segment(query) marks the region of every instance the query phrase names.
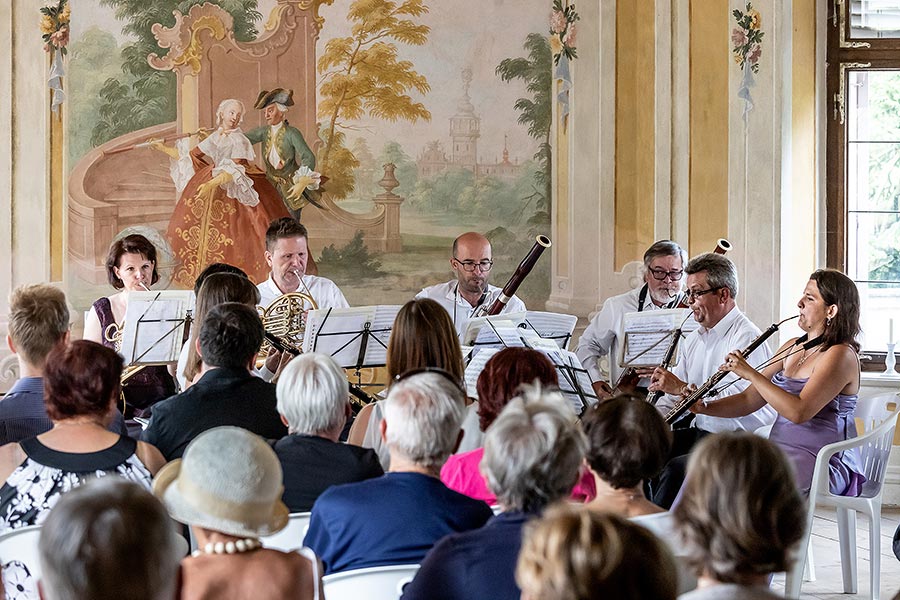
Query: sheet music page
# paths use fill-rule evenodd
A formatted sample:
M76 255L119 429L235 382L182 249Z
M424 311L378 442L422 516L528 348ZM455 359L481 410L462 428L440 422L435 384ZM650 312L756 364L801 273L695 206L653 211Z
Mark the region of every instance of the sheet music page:
M318 352L329 355L343 368L355 367L358 363L362 340L362 333L367 323L371 323L375 320L376 306L350 308L310 310L307 315L307 322L302 347L304 352Z
M502 348L480 348L475 350L472 358L465 370L465 382L468 396L477 397L477 391L476 386L477 380L487 361L498 352Z
M500 344L500 340L494 332L488 322L489 321L496 327L500 323L504 321L510 321L513 326L517 326L523 322L526 312L518 312L474 318L468 322L462 337L462 345L493 345Z
M634 312L624 315L622 328L624 343L621 347L618 364L623 367L631 366L640 367L656 366L663 362L667 350L671 342L675 328L682 327L683 336L700 326L690 315L689 309L668 309L643 312ZM673 363L678 358L676 353Z
M598 399L593 389L588 372L583 367L579 359L573 352L561 349L544 352L556 367L560 391L574 409L576 414L580 415L585 409L584 402L592 406L597 403Z
M185 316L192 306L192 293L188 290L164 290L145 292L130 292L125 319L121 350L126 365L137 364L157 364L177 362L182 344Z
M367 345L365 360L365 365L380 366L386 364L386 352L394 321L402 305L380 305L375 307L375 314L370 326L370 338Z
M536 331L541 338L550 339L554 341L558 347L567 349L577 323L577 316L567 314L542 311L529 311L525 314L524 321L525 325L530 329Z

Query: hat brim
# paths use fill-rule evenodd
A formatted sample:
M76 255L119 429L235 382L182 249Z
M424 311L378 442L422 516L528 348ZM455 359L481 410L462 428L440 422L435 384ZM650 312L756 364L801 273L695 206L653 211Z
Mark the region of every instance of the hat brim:
M271 535L285 528L289 520L289 509L281 500L277 500L272 507L271 514L259 524L254 525L214 515L203 511L201 507L196 506L183 496L178 487L177 482L182 460L178 458L162 467L152 482L153 493L162 500L172 518L187 525L194 525L207 529L239 537L261 537Z

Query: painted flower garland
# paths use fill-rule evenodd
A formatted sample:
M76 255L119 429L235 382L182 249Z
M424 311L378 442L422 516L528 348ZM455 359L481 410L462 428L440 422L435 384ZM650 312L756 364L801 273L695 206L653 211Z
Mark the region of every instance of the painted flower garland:
M559 64L560 59L563 55L569 60L577 58L576 43L577 30L576 23L580 18L575 9L575 4L569 4L563 7L562 0L554 0L550 21L550 46L555 64Z
M62 57L66 55L67 51L66 47L69 41L70 6L67 0L52 0L40 9L41 15L40 27L44 44L44 50L51 54L51 64L48 76L48 85L52 93L51 107L55 113L65 98L62 83L65 72Z
M733 29L731 38L733 46L734 61L743 69L747 66L755 75L759 70L759 62L762 51L761 43L765 33L761 30L761 14L753 8L751 2L747 2L745 12L735 8L732 13L738 25Z

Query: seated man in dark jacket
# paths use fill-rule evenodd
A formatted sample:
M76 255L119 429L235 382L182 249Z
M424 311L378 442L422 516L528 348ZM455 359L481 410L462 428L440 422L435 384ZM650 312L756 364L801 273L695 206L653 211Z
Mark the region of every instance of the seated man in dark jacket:
M331 486L359 481L383 475L383 469L374 450L338 442L339 437L351 412L348 381L343 370L327 354L309 353L295 358L284 368L277 385L278 410L289 429L289 434L272 445L282 465L284 481L283 501L293 513L310 511L316 499ZM298 548L303 539L297 539Z
M449 373L423 372L398 381L391 386L385 405L381 434L390 451L390 471L382 477L333 487L322 494L314 505L304 545L312 549L322 560L326 574L375 566L419 563L434 543L446 535L481 527L493 514L487 504L450 490L439 479L440 468L458 444L464 412L464 393L459 383L449 380Z
M197 342L197 349L202 361L201 378L187 390L154 405L151 420L141 439L156 446L168 461L180 458L189 443L202 432L216 427L229 425L244 428L265 438L275 439L283 437L287 431L276 410L275 386L253 375L251 371L263 339L263 326L257 312L252 308L239 303L228 302L211 309L202 323Z

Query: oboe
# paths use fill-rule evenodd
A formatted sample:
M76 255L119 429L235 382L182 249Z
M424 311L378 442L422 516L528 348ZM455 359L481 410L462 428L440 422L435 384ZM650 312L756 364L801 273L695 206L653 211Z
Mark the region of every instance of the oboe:
M665 415L665 421L670 425L674 424L677 420L695 404L711 393L715 393L715 386L729 373L726 371L717 371L700 387L687 396L676 402L672 409ZM778 330L781 324L788 321L799 317L799 315L795 315L772 325L753 341L741 352L741 356L745 359L772 335Z
M680 339L682 334L682 328L680 327L673 332L673 337L666 351L666 353L662 362L659 366L665 370L669 370L672 362ZM655 406L663 393L662 389L648 393L647 400L650 404Z

